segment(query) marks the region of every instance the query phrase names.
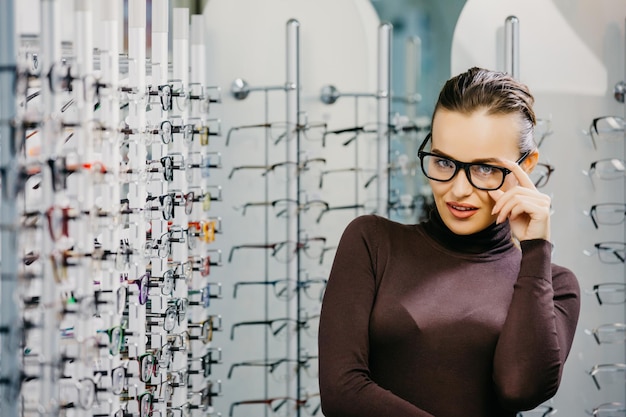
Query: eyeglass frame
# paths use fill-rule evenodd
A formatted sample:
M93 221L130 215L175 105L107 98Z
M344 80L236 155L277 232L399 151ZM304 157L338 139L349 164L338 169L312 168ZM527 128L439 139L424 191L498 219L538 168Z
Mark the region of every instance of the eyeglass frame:
M445 156L423 151L427 143L432 137L432 133L429 133L420 146L418 153L423 174L428 178L434 181L441 182L448 182L454 179L458 173L462 168L465 173L469 183L476 189L484 191L492 191L500 189L504 184L507 175L511 173L512 171L504 167L483 163L468 163L459 161ZM498 187L490 188L479 187L474 184L472 180L472 176L470 170L471 166L489 167L497 170L503 173L501 184ZM431 156L447 160L453 163L456 169L449 179L445 180L437 179L429 176L425 167L423 158L426 156ZM532 151L525 151L515 163L519 165L530 155Z

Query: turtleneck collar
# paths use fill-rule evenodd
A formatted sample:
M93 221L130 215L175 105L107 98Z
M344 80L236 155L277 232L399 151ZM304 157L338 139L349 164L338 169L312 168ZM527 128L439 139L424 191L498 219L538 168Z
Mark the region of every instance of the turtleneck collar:
M437 209L435 208L430 212L429 220L423 223L424 231L441 245L447 249L456 252L468 254L473 254L492 255L501 253L508 250L514 246L508 220L500 224L493 223L486 228L476 233L468 235L458 235L451 231L445 224L441 218Z

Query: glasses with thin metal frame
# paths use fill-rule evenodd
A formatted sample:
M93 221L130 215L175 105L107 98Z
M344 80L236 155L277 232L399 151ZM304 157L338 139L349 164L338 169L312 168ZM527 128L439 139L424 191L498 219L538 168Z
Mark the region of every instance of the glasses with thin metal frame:
M591 123L589 128L589 132L594 148L597 149L597 142L601 140L607 140L624 139L624 118L617 116L601 116L603 117L594 118Z
M196 358L188 358L188 366L187 373L190 375L201 375L205 378L207 378L211 375L212 371L212 365L222 363L222 353L221 348L217 347L209 347L203 356ZM192 363L196 362L200 362L202 369L192 369Z
M597 300L599 305L611 305L622 304L626 302L626 284L622 283L603 283L594 285L591 293L595 294Z
M598 390L602 389L599 382L599 375L605 375L607 379L614 380L619 377L620 381L624 379L624 375L626 372L626 364L620 363L612 363L608 364L600 364L594 365L588 373L592 378L595 385Z
M586 328L585 333L592 335L597 343L598 344L608 344L623 343L626 339L626 324L620 323L610 323L601 325L590 330Z
M148 317L147 325L151 326L156 325L161 325L166 332L172 332L177 325L180 326L185 320L188 307L188 299L184 298L180 298L169 302L167 307L164 313L146 313L146 317ZM160 323L159 319L162 319L162 323Z
M541 188L547 185L551 175L555 170L554 166L550 164L546 163L538 162L532 172L528 175L534 184L536 188Z
M626 404L619 402L610 402L601 404L595 407L590 411L586 410L587 414L594 417L626 417Z
M553 134L551 117L549 118L537 118L534 130L535 141L537 144L537 148L541 147L542 144L545 138Z
M418 156L421 161L422 170L425 176L432 180L440 182L447 182L452 180L460 170L464 170L468 180L473 187L480 190L491 191L499 189L504 183L506 176L512 172L507 168L482 162L478 163L469 163L461 162L445 156L423 151L427 143L433 136L429 133L424 140L419 149ZM530 151L526 151L515 163L519 165L530 155Z
M188 292L188 297L194 296L200 293L200 301L190 301L188 306L200 306L205 309L210 307L211 299L222 299L222 288L221 283L208 283L201 289L197 290L189 289Z
M613 264L624 263L626 259L626 242L608 241L606 242L599 242L594 244L594 251L583 250L583 253L588 256L593 256L594 253L597 253L598 257L601 262L609 264Z
M589 211L584 211L585 214L590 216L595 228L598 229L600 225L618 225L623 223L626 216L626 203L603 203L592 205Z
M128 273L124 273L120 274L120 283L126 286L120 287L121 288L127 288L125 287L133 284L137 285L138 292L137 296L140 305L145 305L149 297L150 280L151 278L150 272L146 272L137 279L131 279L128 277Z
M276 217L286 217L289 215L296 215L302 212L307 212L313 208L319 207L323 209L329 206L327 202L319 199L310 199L312 200L305 199L305 202L300 202L296 199L284 198L268 201L257 201L247 202L240 206L234 208L237 210L241 210L242 215L246 215L248 209L254 207L266 207L271 209Z
M97 374L95 378L85 377L80 379L68 387L72 390L74 395L72 397L76 399L76 402L73 401L60 406L65 409L77 407L83 410L90 410L97 402L97 393L109 391L107 388L102 388L98 387L99 379L100 381L101 374Z
M203 344L207 344L211 342L215 331L221 331L222 328L221 317L220 315L209 315L206 319L200 322L188 322L188 329L200 329L200 334L198 340L201 340Z
M194 191L194 203L201 203L203 212L207 212L211 210L211 206L213 201L222 201L222 186L210 186L206 189L197 186L189 187L189 192Z
M120 396L119 399L123 402L127 402L132 400L136 400L138 407L139 417L152 417L154 409L154 403L158 401L155 400L153 392L151 390L147 390L141 394L139 394L135 397Z
M322 189L324 184L324 180L328 175L333 174L341 174L350 173L356 175L356 179L358 180L359 184L363 184L364 188L371 184L371 179L376 177L376 169L368 169L360 167L348 167L346 168L340 168L334 169L324 170L320 172L318 187Z
M378 133L379 124L374 122L356 126L352 126L347 128L343 128L332 130L327 130L323 136L322 141L322 146L325 147L326 145L326 140L327 136L342 136L345 138L345 134L349 134L348 138L343 140L342 145L347 146L356 140L360 135L369 134L374 134ZM392 126L393 125L388 125L387 133Z
M194 182L194 170L199 169L201 178L209 178L213 169L218 169L222 168L222 157L220 152L208 152L204 153L200 152L190 152L187 159L186 176L188 182Z
M282 279L262 281L240 281L234 283L233 298L237 298L239 288L246 286L271 286L276 297L281 300L290 300L296 295L298 291L302 291L309 299L314 300L321 301L327 283L327 279L321 278L309 278L300 281L288 278Z
M541 405L532 410L517 413L515 417L530 417L534 416L543 417L547 417L555 415L558 411L553 407L545 405Z
M286 122L271 122L269 123L263 123L237 126L231 127L227 133L225 145L229 145L231 137L234 132L246 129L266 129L270 137L275 145L279 143L283 140L292 138L301 132L305 139L312 141L322 141L326 133L327 125L325 122L307 122L303 124L289 124Z
M286 375L279 375L275 372L278 367L283 364L294 363L304 366L306 362L314 358L302 359L297 359L282 358L278 359L270 359L250 360L238 362L231 364L227 377L230 380L236 368L245 367L255 367L266 368L268 372L278 380L280 380Z
M302 251L306 256L312 259L319 259L322 250L326 241L326 237L310 237L298 242L287 240L273 243L253 244L248 244L236 245L231 248L228 261L232 262L233 256L235 251L241 249L260 249L271 250L271 256L280 262L285 263L289 263L294 259L298 252Z
M593 178L596 177L602 180L615 180L626 176L626 160L615 158L606 158L591 162L588 170L583 170L583 174L589 177L594 186Z
M286 416L291 410L287 403L293 403L295 407L301 407L305 405L307 400L290 397L271 397L273 398L259 399L253 399L238 401L231 403L229 411L229 417L233 417L235 407L243 405L266 405L271 411L273 415L282 415Z
M306 322L294 318L282 317L284 318L279 318L267 320L260 320L244 321L235 323L231 326L230 339L234 340L235 329L242 326L267 326L272 334L272 335L276 336L277 335L286 329L291 325L297 330L305 326L306 326Z

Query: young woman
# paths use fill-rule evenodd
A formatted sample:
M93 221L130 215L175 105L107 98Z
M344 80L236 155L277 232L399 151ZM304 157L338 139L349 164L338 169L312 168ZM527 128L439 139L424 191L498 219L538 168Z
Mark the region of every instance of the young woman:
M550 197L538 192L529 176L539 156L533 138L534 125L533 98L526 86L503 73L474 68L449 80L442 89L432 118L432 130L422 144L418 156L433 193L435 206L428 221L415 225L402 225L374 215L361 216L350 223L341 238L323 300L319 332L319 368L322 411L326 417L514 417L518 411L531 409L555 395L576 329L580 306L578 282L572 271L551 263L550 222Z

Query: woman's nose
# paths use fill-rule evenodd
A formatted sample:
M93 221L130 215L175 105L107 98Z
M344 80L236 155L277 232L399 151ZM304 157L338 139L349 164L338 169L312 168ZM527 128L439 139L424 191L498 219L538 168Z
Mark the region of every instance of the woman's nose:
M469 196L472 193L474 188L470 182L465 170L461 169L457 174L452 180L452 187L451 189L455 197L456 198Z

